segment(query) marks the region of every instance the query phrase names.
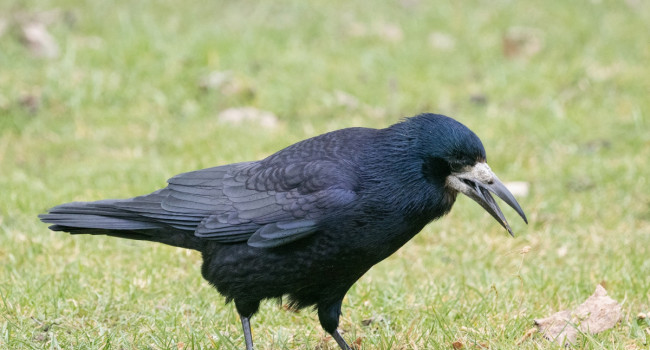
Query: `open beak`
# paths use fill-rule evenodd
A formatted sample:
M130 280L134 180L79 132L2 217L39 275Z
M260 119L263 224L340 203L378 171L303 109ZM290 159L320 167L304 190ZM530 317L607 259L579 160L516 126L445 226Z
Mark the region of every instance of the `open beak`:
M494 193L516 211L527 224L527 219L519 204L505 186L491 170L487 163L479 162L474 166L467 168L461 172L452 173L447 179L447 185L452 188L468 196L478 203L489 213L513 236L514 235L506 219L490 193Z

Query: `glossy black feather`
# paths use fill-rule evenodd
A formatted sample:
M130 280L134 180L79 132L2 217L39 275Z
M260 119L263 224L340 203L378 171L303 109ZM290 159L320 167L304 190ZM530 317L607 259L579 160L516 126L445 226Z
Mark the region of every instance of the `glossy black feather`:
M460 123L443 116L427 114L411 118L385 129L349 128L321 135L292 145L260 161L231 164L177 175L169 180L167 187L151 194L130 199L66 204L53 208L40 219L53 225L51 229L76 233L106 234L120 237L156 241L197 250L203 254L202 275L229 300L234 300L241 315L248 317L255 313L261 300L288 295L295 307L317 306L322 326L330 333L335 330L343 297L352 284L372 266L392 254L431 221L447 213L455 201L456 193L445 188L445 179L456 162L485 159L485 152L479 138Z

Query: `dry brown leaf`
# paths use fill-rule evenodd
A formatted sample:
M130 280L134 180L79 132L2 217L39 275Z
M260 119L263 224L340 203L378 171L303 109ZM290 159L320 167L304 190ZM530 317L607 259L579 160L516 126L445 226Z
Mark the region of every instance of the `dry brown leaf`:
M556 342L561 345L574 344L580 332L595 334L614 327L622 317L622 308L620 304L608 296L606 290L600 285L598 285L595 292L587 300L572 311L564 310L542 319L535 319L534 323L545 338Z
M359 337L353 342L351 347L354 349L361 349L362 339L363 341L362 337Z
M458 341L456 341L452 343L452 347L457 350L459 349L463 349L464 347L464 345L462 341L456 340Z

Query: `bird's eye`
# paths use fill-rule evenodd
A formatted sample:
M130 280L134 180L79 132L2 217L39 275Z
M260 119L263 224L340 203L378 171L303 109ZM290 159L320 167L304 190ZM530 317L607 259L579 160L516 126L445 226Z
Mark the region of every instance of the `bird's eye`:
M462 162L458 161L453 161L449 163L450 168L452 171L453 172L459 172L463 170L464 165Z

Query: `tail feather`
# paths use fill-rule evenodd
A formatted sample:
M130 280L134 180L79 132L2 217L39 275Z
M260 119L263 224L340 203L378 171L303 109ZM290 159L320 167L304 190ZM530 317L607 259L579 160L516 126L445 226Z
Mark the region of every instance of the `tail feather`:
M52 225L48 227L54 231L62 231L74 234L82 234L105 235L129 239L153 241L190 249L201 250L202 243L193 233L196 226L202 218L190 218L186 215L182 216L161 212L160 203L156 204L149 197L145 200L137 200L144 197L137 197L133 199L121 200L105 200L93 202L75 202L63 204L50 209L46 214L39 215L40 220Z

